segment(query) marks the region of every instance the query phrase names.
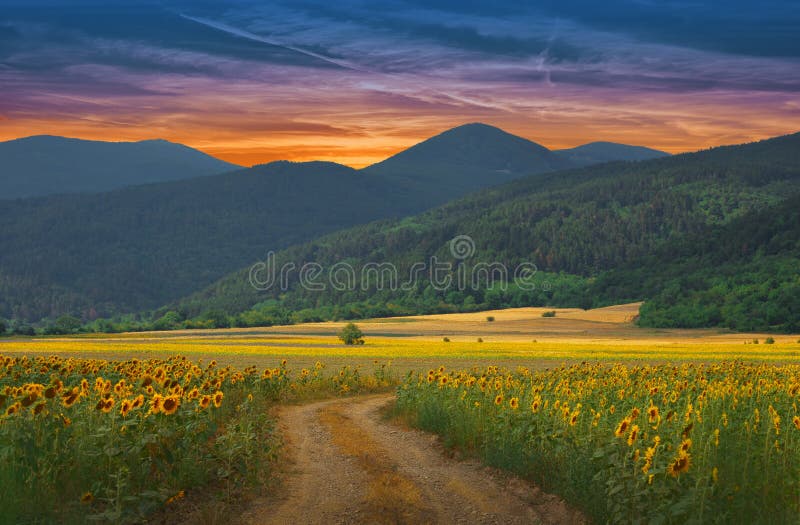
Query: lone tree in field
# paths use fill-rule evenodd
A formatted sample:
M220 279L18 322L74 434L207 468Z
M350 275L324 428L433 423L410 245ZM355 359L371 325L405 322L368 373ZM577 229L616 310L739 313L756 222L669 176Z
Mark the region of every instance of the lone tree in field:
M347 345L364 345L363 333L355 324L351 322L346 325L338 335L339 339L343 341Z

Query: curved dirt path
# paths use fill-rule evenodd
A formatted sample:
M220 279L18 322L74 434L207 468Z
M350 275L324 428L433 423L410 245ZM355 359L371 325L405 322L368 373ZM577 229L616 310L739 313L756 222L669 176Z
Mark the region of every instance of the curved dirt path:
M257 502L242 517L242 523L253 524L307 523L311 524L354 523L584 523L580 514L571 510L555 496L545 494L528 484L515 478L496 475L475 461L456 461L446 457L434 436L418 431L405 429L382 420L381 409L393 399L393 395L375 395L323 401L305 405L284 407L279 415L290 462L277 495Z

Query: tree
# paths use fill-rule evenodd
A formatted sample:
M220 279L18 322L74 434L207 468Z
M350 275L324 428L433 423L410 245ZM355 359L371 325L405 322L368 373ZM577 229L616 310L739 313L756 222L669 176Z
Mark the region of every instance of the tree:
M7 330L7 326L4 320L0 319L0 336L5 334L6 330Z
M52 326L48 327L47 332L58 335L76 333L82 326L81 320L73 316L68 315L64 315L59 317Z
M343 341L347 345L364 345L363 332L353 323L348 323L342 330L339 334L339 339Z

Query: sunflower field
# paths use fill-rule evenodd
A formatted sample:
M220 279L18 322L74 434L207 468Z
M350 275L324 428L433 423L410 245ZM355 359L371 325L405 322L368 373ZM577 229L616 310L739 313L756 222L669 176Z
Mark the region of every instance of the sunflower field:
M136 522L184 497L187 492L209 483L230 498L244 484L263 481L275 459L279 444L269 410L274 401L384 389L391 383L386 365L377 366L373 373L362 373L358 368L346 367L331 374L323 373L323 364L293 372L284 360L275 368L238 370L177 356L166 359L114 361L52 357L0 357L0 520L4 523Z
M538 483L543 489L559 494L597 523L798 523L800 506L800 367L726 362L721 363L642 366L581 363L537 372L522 368L512 371L492 367L460 371L433 370L410 374L398 390L397 410L416 426L440 434L447 445L479 457L488 464L509 470Z

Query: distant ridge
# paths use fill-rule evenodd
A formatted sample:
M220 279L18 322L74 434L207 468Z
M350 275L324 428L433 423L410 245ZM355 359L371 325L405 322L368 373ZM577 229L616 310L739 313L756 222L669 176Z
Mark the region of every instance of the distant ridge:
M136 142L113 142L93 141L45 135L39 135L0 143L0 199L8 199L72 193L98 193L138 184L166 182L230 171L241 167L220 160L187 146L159 139Z
M524 176L574 167L571 161L555 154L543 146L490 125L479 123L472 123L455 127L411 147L383 161L364 168L365 172L390 178L406 180L415 185L424 186L429 193L440 194L458 187L461 194L489 185L499 184Z
M555 150L554 153L570 161L577 166L586 166L605 162L622 160L629 161L639 161L670 156L670 154L662 151L640 146L634 146L610 142L597 141L569 149Z

